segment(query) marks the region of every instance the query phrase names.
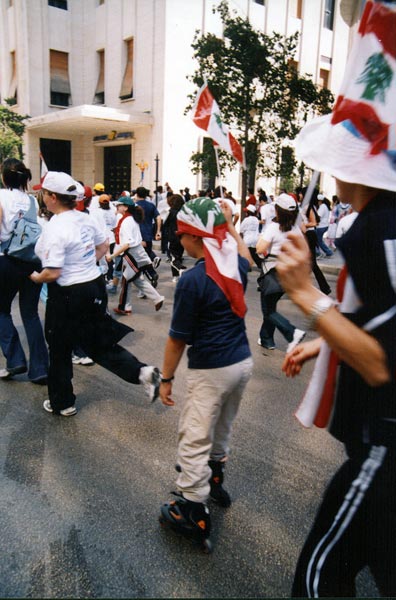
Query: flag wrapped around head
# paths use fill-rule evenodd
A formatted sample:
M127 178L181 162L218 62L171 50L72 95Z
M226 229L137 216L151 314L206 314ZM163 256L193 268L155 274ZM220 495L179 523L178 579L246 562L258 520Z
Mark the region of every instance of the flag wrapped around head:
M232 311L238 316L243 318L246 312L246 306L244 298L244 291L239 269L237 242L228 232L228 225L220 206L217 202L209 198L198 198L184 203L177 216L178 234L188 234L200 237L203 241L206 274L219 286L230 303Z
M296 140L296 155L308 166L318 171L324 171L343 181L362 184L371 187L396 191L396 5L389 2L367 0L358 31L347 64L341 89L332 113L310 121L302 130Z
M245 169L245 161L243 149L234 137L230 132L228 127L222 120L221 112L217 103L210 91L206 82L198 92L196 100L192 112L192 118L195 124L200 128L206 131L213 140L215 144L231 154Z

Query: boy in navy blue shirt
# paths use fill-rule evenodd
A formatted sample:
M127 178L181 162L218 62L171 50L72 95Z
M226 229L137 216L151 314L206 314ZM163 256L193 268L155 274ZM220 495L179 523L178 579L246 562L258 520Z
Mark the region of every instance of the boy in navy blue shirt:
M209 546L210 518L206 503L209 497L226 507L232 502L222 486L224 465L228 455L232 423L237 413L242 394L251 375L253 364L245 329L244 317L246 310L244 295L251 258L248 249L232 224L231 210L224 204L222 209L216 201L206 198L198 198L185 204L178 214L178 234L187 253L198 260L194 267L183 274L176 288L173 316L165 351L160 392L162 402L169 407L175 404L172 398L172 381L186 345L190 347L188 351L187 399L179 421L177 500L163 506L161 520L182 532Z

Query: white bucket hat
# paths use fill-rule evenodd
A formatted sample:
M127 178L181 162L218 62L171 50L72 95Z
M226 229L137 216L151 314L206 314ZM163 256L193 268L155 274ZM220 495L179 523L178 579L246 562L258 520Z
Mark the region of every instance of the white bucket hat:
M361 19L360 26L347 65L339 95L332 113L313 120L303 128L296 140L296 156L312 169L326 172L343 181L351 183L357 183L376 188L396 191L396 6L388 3L368 0Z

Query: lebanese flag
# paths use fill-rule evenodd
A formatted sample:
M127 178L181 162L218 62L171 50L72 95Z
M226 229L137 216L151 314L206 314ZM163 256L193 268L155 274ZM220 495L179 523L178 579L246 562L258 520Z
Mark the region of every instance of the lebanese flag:
M40 182L40 184L37 184L33 186L33 190L40 190L42 186L43 181L45 177L48 172L48 168L44 160L43 156L40 151L39 155L41 162Z
M202 238L204 250L206 274L215 282L225 295L230 304L232 312L242 319L245 315L247 310L245 301L243 284L239 270L239 266L237 242L228 232L228 227L220 206L210 198L198 198L183 205L177 215L177 234L187 233Z
M213 139L216 144L229 153L245 168L245 163L244 152L241 146L229 131L228 126L223 122L220 110L218 105L210 91L206 82L199 90L192 112L192 119L197 126L207 132L209 136Z

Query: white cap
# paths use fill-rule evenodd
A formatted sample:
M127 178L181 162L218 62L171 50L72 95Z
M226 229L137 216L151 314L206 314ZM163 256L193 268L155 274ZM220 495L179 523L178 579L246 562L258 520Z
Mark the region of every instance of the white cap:
M280 207L282 209L288 211L296 211L297 209L297 204L295 200L291 195L284 193L282 193L277 197L275 201L275 205Z
M247 211L253 214L256 213L256 207L253 205L251 204L246 207L246 211Z
M317 197L317 199L321 201L324 200L325 196L322 194L318 194Z
M63 172L48 171L42 183L42 188L54 193L62 195L78 197L82 194L82 198L84 195L84 187L76 181L69 175Z

